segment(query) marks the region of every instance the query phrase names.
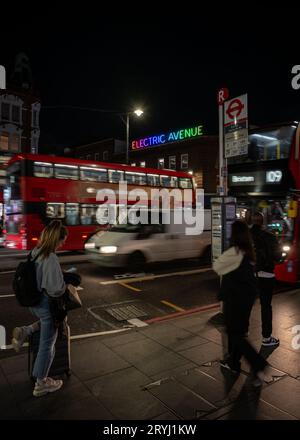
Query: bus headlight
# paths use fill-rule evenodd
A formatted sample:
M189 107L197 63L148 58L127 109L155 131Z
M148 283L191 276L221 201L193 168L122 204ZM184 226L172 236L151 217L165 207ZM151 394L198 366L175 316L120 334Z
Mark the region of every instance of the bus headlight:
M100 253L116 253L117 251L117 247L115 246L101 246L100 249Z
M290 246L289 245L285 245L282 247L282 251L285 252L289 252L290 250Z
M95 247L95 243L85 243L84 247L86 248L84 249L94 249Z

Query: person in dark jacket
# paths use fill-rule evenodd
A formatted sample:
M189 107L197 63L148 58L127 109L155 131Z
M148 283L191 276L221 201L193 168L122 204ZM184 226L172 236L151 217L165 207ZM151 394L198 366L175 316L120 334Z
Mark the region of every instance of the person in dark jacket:
M256 271L258 283L261 308L262 334L262 345L267 346L279 346L279 339L272 335L272 299L275 279L274 268L276 262L280 261L282 254L276 238L273 234L264 230L263 229L264 218L262 213L256 212L252 218L252 224L251 233L256 253Z
M260 385L262 380L265 380L264 370L268 364L264 358L258 354L249 342L246 336L248 331L250 315L257 293L257 285L254 271L255 255L250 233L249 229L246 223L242 221L236 221L232 224L231 247L222 254L213 264L213 268L222 278L220 294L220 298L224 304L224 314L226 329L228 337L228 357L221 361L221 366L239 374L241 367L240 358L244 356L252 368L256 380Z

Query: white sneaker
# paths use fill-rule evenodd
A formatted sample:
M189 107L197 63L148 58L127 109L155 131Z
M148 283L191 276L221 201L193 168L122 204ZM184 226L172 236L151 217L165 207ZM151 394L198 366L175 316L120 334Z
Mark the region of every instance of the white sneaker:
M263 338L262 341L262 345L265 346L278 346L280 342L278 338L275 338L275 337L271 335L269 338Z
M38 397L40 397L49 393L55 392L61 388L63 384L63 380L55 380L49 377L48 377L42 381L37 381L33 392L33 396Z
M24 343L28 336L26 331L24 327L16 327L13 329L12 340L12 345L16 352L19 352Z

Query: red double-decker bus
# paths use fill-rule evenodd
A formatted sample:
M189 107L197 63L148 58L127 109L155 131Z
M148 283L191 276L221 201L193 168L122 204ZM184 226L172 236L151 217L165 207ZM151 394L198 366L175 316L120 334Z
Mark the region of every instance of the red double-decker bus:
M300 278L300 150L300 126L298 121L264 127L249 131L248 154L228 159L228 180L229 194L237 198L238 206L237 214L241 218L245 217L248 211L253 212L260 211L264 214L265 228L273 232L281 244L284 261L275 267L275 275L278 280L288 282L297 282Z
M14 249L30 249L34 247L42 230L47 223L53 219L59 219L68 227L69 233L64 250L80 250L84 248L84 243L90 235L101 227L97 221L97 212L102 202L96 202L97 192L102 189L113 189L117 195L116 204L122 203L122 196L118 194L118 185L120 181L125 181L128 186L128 192L136 188L143 189L148 195L148 200L151 200L151 189L155 188L180 189L191 189L194 201L194 184L192 176L186 173L169 170L163 170L135 167L118 164L106 163L43 155L22 154L14 156L7 165L7 185L5 193L5 223L6 235L5 246Z

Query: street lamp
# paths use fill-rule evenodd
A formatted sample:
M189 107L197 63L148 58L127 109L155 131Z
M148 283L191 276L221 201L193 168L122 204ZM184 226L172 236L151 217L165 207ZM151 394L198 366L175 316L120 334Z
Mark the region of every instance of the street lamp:
M129 125L130 115L134 114L138 117L139 117L144 113L143 110L139 109L136 109L136 110L129 112L126 115L126 164L128 164L129 160Z

